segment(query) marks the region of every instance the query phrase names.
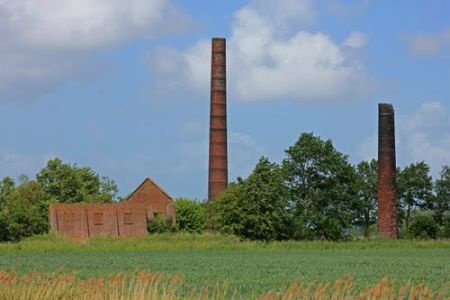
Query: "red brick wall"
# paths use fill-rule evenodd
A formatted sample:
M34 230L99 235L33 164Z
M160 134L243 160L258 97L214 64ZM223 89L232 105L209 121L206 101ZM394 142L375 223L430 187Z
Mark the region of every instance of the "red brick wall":
M146 179L132 195L126 203L102 204L54 204L49 207L49 219L50 229L63 234L72 238L85 238L93 236L105 235L114 236L143 236L147 235L147 220L153 219L155 213L159 213L165 219L170 218L175 222L176 211L172 199L165 192L149 179Z
M146 208L141 205L137 204L127 204L120 204L116 205L119 234L121 236L126 236L130 237L139 236L143 236L147 235L147 227Z
M82 204L55 204L50 207L50 224L55 225L57 231L62 233L70 237L75 238L85 238L89 237L88 225L87 221L86 210L86 206Z
M89 236L97 236L102 235L119 236L118 229L116 210L117 204L85 204L87 216L89 232Z
M122 204L56 204L51 206L49 210L49 219L51 226L51 230L54 230L72 238L84 238L103 235L116 236L143 236L147 235L147 225L146 206L124 203Z
M175 219L175 210L172 199L155 184L149 180L146 180L128 199L127 203L134 204L139 204L147 207L147 217L151 220L155 214L160 214L164 219L169 218Z

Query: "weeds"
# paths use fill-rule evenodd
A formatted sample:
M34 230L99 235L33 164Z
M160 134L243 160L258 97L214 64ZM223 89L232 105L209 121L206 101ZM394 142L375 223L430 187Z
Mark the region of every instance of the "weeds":
M183 278L179 275L167 275L160 273L152 273L145 271L110 275L106 277L91 278L83 280L78 278L74 273L66 274L62 272L48 273L33 272L20 276L14 271L6 272L0 270L0 299L22 299L26 300L43 299L112 299L210 299L239 299L244 298L235 291L231 290L227 283L216 284L211 290L205 283L201 289L185 292L181 289ZM421 299L425 300L432 299L449 299L447 290L450 283L439 291L432 291L424 284L413 285L409 283L396 287L394 280L389 280L386 276L377 283L358 290L353 287L353 279L349 277L337 279L332 283L315 281L303 282L299 279L295 280L291 285L281 288L277 291L271 291L252 297L256 299L264 300L317 299L365 299L369 300L388 299L406 299L410 300Z

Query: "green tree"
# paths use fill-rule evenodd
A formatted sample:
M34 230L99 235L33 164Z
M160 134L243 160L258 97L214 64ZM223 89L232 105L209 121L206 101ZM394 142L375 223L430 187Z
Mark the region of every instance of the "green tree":
M9 195L14 191L15 187L15 183L13 179L9 177L4 177L0 183L0 213L6 204L6 200Z
M176 212L176 220L177 226L180 231L195 233L201 233L206 229L207 225L207 214L206 210L205 205L197 201L186 198L179 198L175 200Z
M411 216L411 223L407 229L407 236L411 238L433 238L433 239L437 238L440 232L440 228L433 217L432 212L428 210L419 210L414 212Z
M47 232L48 228L48 207L50 203L47 199L46 195L39 182L33 181L24 181L6 197L6 204L0 215L2 222L0 235L3 240L17 240L35 234L41 234Z
M365 161L360 162L356 167L356 188L359 199L354 223L362 227L364 236L369 237L369 227L377 222L377 204L378 200L377 187L377 183L378 161L373 159L369 162Z
M293 211L295 229L293 237L297 239L327 239L336 240L345 237L345 230L351 227L352 216L354 213L357 197L355 190L355 183L356 177L353 167L347 162L347 157L335 149L331 140L324 141L310 133L302 133L295 144L286 150L287 158L283 160L282 165L283 172L289 191L290 205Z
M266 158L262 156L251 174L245 181L239 180L237 184L231 185L229 189L215 200L213 203L215 218L215 227L221 231L235 234L241 237L254 240L262 240L266 241L275 240L288 239L287 228L289 221L289 216L287 210L287 189L284 183L280 168L276 163L272 163Z
M42 186L48 197L62 203L93 202L112 202L118 191L115 182L104 176L100 179L99 175L90 168L86 167L81 167L64 163L58 158L48 161L47 166L40 171L37 175L37 180Z
M430 175L430 166L423 161L418 163L413 163L407 166L397 174L397 180L398 196L400 207L404 212L405 228L409 229L409 223L412 210L416 208L431 208L433 201L432 186L432 179Z
M237 182L230 183L226 190L219 195L216 199L207 203L209 219L209 227L213 230L228 234L241 235L243 225L242 221L245 216L241 204L241 200L243 192L243 188L244 184L242 179L238 178Z
M287 189L284 183L280 168L276 163L271 163L266 157L261 157L252 173L245 181L243 189L242 201L243 211L246 217L243 222L242 235L247 238L259 240L279 240L288 238L287 233L287 225L289 220L289 216L287 212Z
M444 165L440 173L440 178L435 181L434 186L434 190L436 195L435 200L432 207L435 213L435 217L438 223L442 226L444 225L444 219L450 219L449 213L450 215L450 166ZM450 228L446 228L446 231L449 232Z

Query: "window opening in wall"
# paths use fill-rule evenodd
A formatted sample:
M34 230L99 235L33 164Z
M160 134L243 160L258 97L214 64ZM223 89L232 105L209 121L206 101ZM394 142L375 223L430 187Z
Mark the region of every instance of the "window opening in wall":
M101 212L95 212L94 215L94 225L103 225L104 223L103 217L103 213Z
M133 225L132 216L133 216L132 212L125 212L124 215L124 220L123 220L125 225Z

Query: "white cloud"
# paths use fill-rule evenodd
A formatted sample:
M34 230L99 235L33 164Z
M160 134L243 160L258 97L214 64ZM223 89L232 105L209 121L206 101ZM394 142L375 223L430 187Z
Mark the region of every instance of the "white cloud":
M438 174L443 164L450 165L450 113L440 102L425 102L415 111L410 114L406 115L399 114L396 118L396 148L398 164L403 166L410 163L424 161L430 165L434 175ZM366 160L376 158L377 148L377 134L375 133L360 144L360 157Z
M434 171L438 171L443 164L450 164L450 113L440 102L426 102L418 110L407 116L402 116L398 119L401 125L399 128L399 134L401 138L400 150L404 152L407 158L411 161L420 161L424 160L429 163Z
M2 38L0 43L0 95L2 100L13 100L25 98L32 98L51 89L68 79L78 76L84 76L83 72L90 72L93 64L95 51L138 38L152 38L162 35L187 30L191 25L191 21L167 0L94 0L0 0L0 34Z
M367 43L368 40L366 35L360 32L356 31L355 31L350 34L350 36L344 41L343 45L352 48L359 48L364 47Z
M408 44L409 48L414 54L419 55L433 55L438 53L441 51L450 51L450 27L442 32L431 34L418 34L410 36L406 40Z
M260 0L254 1L235 12L231 28L231 36L227 42L227 58L229 70L228 85L232 98L243 100L281 100L290 99L302 101L353 99L370 92L371 85L364 71L362 63L352 55L351 47L363 47L368 39L361 33L353 33L346 41L347 45L341 46L324 33L301 30L298 23L289 21L297 18L308 23L314 18L315 14L310 1L288 1ZM169 87L183 87L187 86L196 91L208 90L210 71L210 40L203 40L184 51L161 49L150 55L150 65L153 73L163 81L167 80L173 82ZM276 9L261 9L273 5ZM281 22L282 16L286 16L286 22ZM177 62L178 69L172 62Z
M314 9L313 0L284 0L280 1L268 0L253 0L248 4L247 8L252 11L256 11L264 19L270 23L280 31L285 32L290 31L291 28L301 26L309 25L314 22L317 17Z

